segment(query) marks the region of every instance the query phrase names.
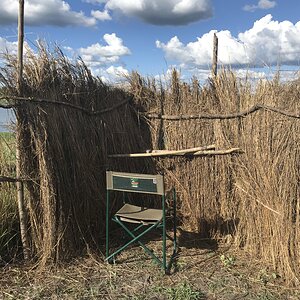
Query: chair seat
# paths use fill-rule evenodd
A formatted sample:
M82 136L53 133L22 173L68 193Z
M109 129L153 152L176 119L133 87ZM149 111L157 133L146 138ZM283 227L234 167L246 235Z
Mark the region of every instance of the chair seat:
M123 221L127 222L136 223L153 224L161 220L162 220L163 215L163 211L160 209L152 209L133 205L126 203L115 215L119 217Z

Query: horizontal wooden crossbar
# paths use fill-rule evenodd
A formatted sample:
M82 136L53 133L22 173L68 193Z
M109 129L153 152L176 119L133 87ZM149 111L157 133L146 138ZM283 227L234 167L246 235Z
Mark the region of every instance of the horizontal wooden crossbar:
M142 153L119 154L114 154L108 155L108 157L113 158L128 158L151 157L161 157L182 156L188 157L193 156L207 156L218 155L237 154L241 154L245 152L242 149L238 148L223 149L215 150L215 145L211 145L209 146L199 147L181 150L154 150L150 152Z

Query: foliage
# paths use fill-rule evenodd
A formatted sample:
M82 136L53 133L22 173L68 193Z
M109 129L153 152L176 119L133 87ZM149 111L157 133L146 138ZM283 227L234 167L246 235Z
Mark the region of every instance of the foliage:
M225 267L232 267L235 263L235 257L233 256L227 256L223 254L220 257L221 262L222 262Z

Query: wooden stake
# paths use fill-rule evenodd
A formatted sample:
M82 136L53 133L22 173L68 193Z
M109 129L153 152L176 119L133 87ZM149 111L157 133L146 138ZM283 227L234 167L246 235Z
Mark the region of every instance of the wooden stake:
M27 229L27 216L24 201L24 184L20 181L16 181L17 189L17 198L19 215L21 238L23 249L24 259L27 260L30 258L30 254L29 241ZM18 28L18 70L17 87L19 96L22 96L23 92L22 76L23 72L23 53L24 31L24 0L19 0ZM21 164L20 147L21 143L20 136L20 127L21 125L18 116L16 116L17 121L16 132L16 174L17 178L21 178Z
M207 145L209 146L205 146L192 148L180 150L154 150L150 152L142 153L117 154L112 154L107 157L114 158L120 158L129 157L133 158L138 157L155 157L178 156L203 156L222 155L238 153L241 154L245 152L239 148L236 148L215 150L216 145Z
M179 150L160 150L162 151L156 150L155 152L147 153L141 153L119 154L113 154L107 156L110 158L127 158L154 157L164 157L183 156L187 157L200 156L213 156L218 155L239 154L243 154L244 152L242 149L238 148L230 148L232 149L210 150L195 150L191 151L191 149Z
M212 67L212 74L213 76L217 76L217 70L218 54L218 39L216 33L214 33L213 42L213 50Z

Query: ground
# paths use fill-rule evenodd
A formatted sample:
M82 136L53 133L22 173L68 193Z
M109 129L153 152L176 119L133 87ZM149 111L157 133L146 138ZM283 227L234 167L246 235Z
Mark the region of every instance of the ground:
M42 270L22 265L6 265L0 269L0 299L150 299L176 299L180 300L193 299L205 299L209 300L218 299L255 299L266 300L289 299L300 299L300 289L285 287L282 278L268 267L262 268L260 263L252 258L242 251L236 251L227 244L204 239L196 242L190 239L187 241L181 240L177 261L171 271L171 275L165 275L161 270L143 251L140 247L135 246L124 251L113 265L105 263L102 255L91 253L62 266L48 267ZM160 248L160 241L156 240L146 243L156 251Z

